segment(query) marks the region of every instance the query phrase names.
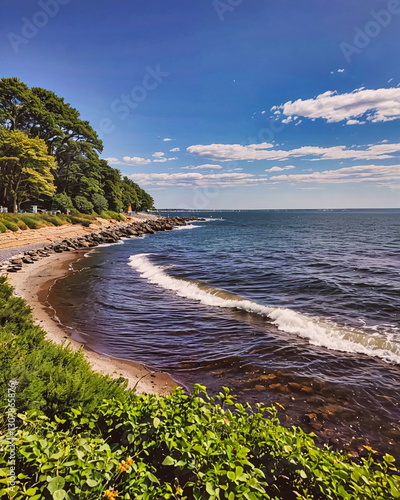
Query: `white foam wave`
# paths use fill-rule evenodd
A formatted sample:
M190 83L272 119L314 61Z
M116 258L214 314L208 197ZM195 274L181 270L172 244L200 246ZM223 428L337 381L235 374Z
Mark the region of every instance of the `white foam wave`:
M380 358L388 362L400 364L400 343L382 336L378 337L369 335L360 330L344 328L319 318L303 314L284 308L265 306L252 301L233 296L222 291L208 287L201 287L196 283L172 277L165 272L166 266L157 266L150 261L149 254L139 254L130 257L129 262L130 266L135 269L150 282L165 289L173 291L179 296L195 300L207 306L237 309L267 317L281 331L297 335L308 340L310 344L323 347L328 349L351 353L357 353Z
M221 221L225 221L225 219L221 218L203 218L200 220L195 221L198 222L204 222Z
M189 224L185 226L176 226L172 229L175 230L192 229L201 227L202 226L191 224Z

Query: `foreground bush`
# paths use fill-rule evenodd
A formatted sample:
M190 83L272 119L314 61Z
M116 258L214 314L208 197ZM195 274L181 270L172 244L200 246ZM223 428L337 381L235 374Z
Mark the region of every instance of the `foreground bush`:
M110 498L143 500L152 499L201 499L344 500L387 500L399 498L400 476L395 475L394 458L386 454L381 462L375 462L371 457L354 464L347 456L335 453L328 448L321 449L316 446L312 436L295 427L285 428L280 425L274 408L260 408L255 412L248 406L235 403L227 390L213 399L208 396L204 387L197 385L190 396L179 390L169 396L138 396L132 402L105 401L95 412L89 413L75 408L63 419L50 420L44 417L23 415L18 432L17 451L18 474L13 499L38 499L70 500ZM4 450L7 446L7 437L1 437L0 445ZM4 458L0 466L6 468Z
M5 410L7 406L8 381L17 380L19 384L16 396L16 407L21 411L35 409L49 416L62 415L73 406L80 405L89 413L101 403L104 398L117 397L123 401L130 397L131 391L125 391L126 381L117 381L93 372L81 351L76 351L44 340L45 332L32 322L31 311L23 299L12 295L12 289L5 281L5 277L0 277L0 407L1 411L0 426L5 425Z

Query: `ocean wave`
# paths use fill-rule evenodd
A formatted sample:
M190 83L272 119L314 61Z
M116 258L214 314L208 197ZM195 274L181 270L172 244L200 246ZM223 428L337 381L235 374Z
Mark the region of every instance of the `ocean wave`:
M149 254L139 254L129 257L129 264L151 283L168 290L175 292L178 296L195 300L207 306L241 310L268 318L280 331L296 335L308 340L310 344L333 350L350 353L363 354L368 356L377 357L387 362L400 364L400 343L384 335L376 336L371 336L359 329L351 328L345 328L321 318L304 314L285 308L266 306L209 286L196 280L179 279L170 275L166 272L167 267L153 264L149 258Z
M203 218L200 220L195 221L198 222L204 222L221 221L225 221L225 219L221 218L214 218L210 217L212 218Z
M191 224L189 224L185 226L176 226L172 229L175 230L189 229L198 228L202 226Z

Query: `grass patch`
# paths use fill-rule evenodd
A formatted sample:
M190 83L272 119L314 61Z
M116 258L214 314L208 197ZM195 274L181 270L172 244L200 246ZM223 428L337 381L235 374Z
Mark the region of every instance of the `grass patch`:
M106 219L110 219L118 221L125 221L126 219L123 215L112 211L103 211L98 215L102 218Z

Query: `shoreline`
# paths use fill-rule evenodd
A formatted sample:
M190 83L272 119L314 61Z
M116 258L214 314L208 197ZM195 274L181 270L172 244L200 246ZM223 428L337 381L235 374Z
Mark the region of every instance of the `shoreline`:
M46 340L57 344L61 344L74 350L82 349L85 357L94 371L115 378L123 377L128 380L128 389L134 389L138 393L165 395L170 393L179 385L168 373L152 371L140 363L111 357L105 354L100 354L86 347L84 343L76 341L69 335L68 328L60 323L47 300L49 292L54 283L68 274L71 265L82 258L92 248L83 248L66 252L54 253L24 266L16 272L1 272L6 276L9 283L14 289L14 294L26 300L32 311L33 320L46 332ZM16 254L22 249L18 246L12 247ZM156 220L160 218L153 215L146 220ZM135 222L144 223L143 218L139 218ZM49 244L48 238L40 243ZM80 231L77 227L79 235L89 231Z
M178 384L168 374L160 372L152 372L143 365L133 362L110 357L86 348L85 344L72 339L68 334L68 329L60 324L56 318L54 312L47 301L48 293L55 281L63 277L68 273L71 264L84 257L85 250L80 250L68 253L54 254L31 265L16 273L6 275L8 281L14 289L14 294L26 300L31 308L34 320L46 333L46 340L67 346L73 350L83 349L84 355L94 371L116 378L122 377L128 380L128 388L135 389L137 393L158 394L169 394Z

